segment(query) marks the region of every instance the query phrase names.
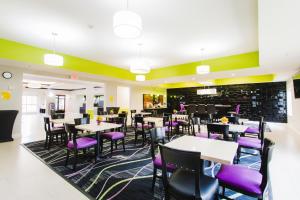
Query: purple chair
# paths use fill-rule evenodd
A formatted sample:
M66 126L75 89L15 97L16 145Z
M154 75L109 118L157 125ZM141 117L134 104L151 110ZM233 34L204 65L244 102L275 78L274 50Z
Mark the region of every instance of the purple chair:
M262 125L259 136L259 138L245 137L239 137L237 140L239 147L238 145L237 156L237 162L238 164L241 153L249 154L254 155L256 155L247 152L243 152L242 153L241 148L248 149L253 149L259 151L262 156L262 150L264 138L264 134L266 123L267 122L263 122Z
M62 143L64 139L65 140L66 137L65 136L66 134L65 129L57 127L52 127L50 121L49 117L44 117L44 129L46 133L45 148L47 148L49 150L53 142L55 136L57 142L59 141L58 138L59 135Z
M174 120L171 113L163 113L163 117L165 117L167 119L166 117L168 117L168 120L164 122L164 126L167 127L168 127L168 129L171 135L173 134L173 130L175 129L175 133L178 133L179 131L179 122L178 124L176 117Z
M155 128L151 129L151 154L153 165L153 173L152 186L152 190L154 190L155 182L156 182L156 178L162 178L161 176L157 175L157 169L162 170L162 161L160 153L157 153L158 148L158 144L159 142L163 144L165 144L165 129L163 128ZM167 167L168 172L172 172L175 168L175 166L171 164L170 163Z
M246 133L251 135L255 135L259 136L263 121L264 121L264 117L262 116L261 115L259 122L259 126L258 128L254 127L248 127L245 132Z
M265 139L264 142L263 153L262 158L261 167L259 171L242 166L238 165L222 165L221 168L215 177L219 180L220 185L222 188L222 194L224 198L225 192L225 188L227 188L249 196L256 198L259 200L263 200L263 195L267 187L269 179L269 172L268 165L271 160L274 143L268 139Z
M135 115L134 120L134 124L135 124L134 128L135 132L135 144L136 146L138 136L141 135L143 140L142 142L142 146L144 146L146 138L146 134L150 132L150 128L153 127L149 124L145 124L144 120L142 116L139 116Z
M225 140L228 141L232 141L233 139L233 138L229 136L229 125L225 124L221 124L209 123L207 124L208 138L219 139Z
M67 153L65 165L66 167L68 164L70 154L73 150L74 154L74 158L75 158L73 165L73 170L77 169L76 168L77 161L78 157L78 151L82 149L85 155L87 149L89 149L93 147L95 152L95 160L96 162L97 150L98 152L97 145L97 140L93 138L87 137L79 137L77 136L77 132L74 126L69 124L65 124L65 130L71 139L71 140L68 141L67 146Z
M238 115L239 115L240 111L240 104L238 104L235 109L236 110L232 112L228 112L231 116Z
M185 112L186 110L184 104L180 104L180 111L178 112Z
M107 140L111 142L111 155L112 157L113 149L113 145L115 142L115 147L117 150L117 142L120 140L122 140L123 150L125 153L125 141L126 133L125 128L126 118L124 117L118 117L116 118L110 119L114 121L109 121L118 124L122 125L121 126L118 130L110 132L103 133L101 136L101 152L103 148L103 139Z

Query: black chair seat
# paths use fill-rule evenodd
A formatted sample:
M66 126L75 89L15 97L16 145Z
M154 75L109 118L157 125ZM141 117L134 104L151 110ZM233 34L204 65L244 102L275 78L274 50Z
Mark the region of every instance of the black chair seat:
M53 127L55 128L51 128L51 134L56 134L65 133L65 129L58 127Z
M188 171L181 169L177 169L172 175L169 181L170 186L170 193L178 193L178 192L182 194L182 196L191 197L191 198L195 196L195 174L189 171ZM219 185L218 180L205 175L201 175L200 178L200 186L201 198L204 200L211 200L215 199L216 193L218 190ZM171 190L175 189L175 191Z

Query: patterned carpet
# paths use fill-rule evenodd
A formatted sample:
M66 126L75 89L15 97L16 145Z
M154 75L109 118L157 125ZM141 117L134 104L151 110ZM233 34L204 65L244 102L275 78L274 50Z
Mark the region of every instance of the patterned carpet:
M66 150L64 146L60 145L54 145L50 151L44 149L44 141L40 141L24 144L24 147L30 151L57 173L64 178L84 194L91 199L110 200L110 199L131 200L162 200L164 196L162 184L161 180L157 180L154 192L151 191L152 175L152 163L149 144L143 147L139 146L135 147L133 133L128 133L126 139L126 152L123 152L121 144L118 146L118 150L116 150L111 158L107 157L100 160L95 164L91 157L87 156L82 156L78 161L76 172L72 170L72 153L68 166L65 167ZM240 164L256 169L259 169L260 165L260 156L242 155ZM252 200L252 198L239 194L229 190L226 190L226 195L234 199L241 200ZM213 176L218 170L221 164L217 164L212 167L207 167L205 171L208 175ZM105 143L104 148L105 150L103 154L109 154L110 145ZM92 157L92 152L90 152Z

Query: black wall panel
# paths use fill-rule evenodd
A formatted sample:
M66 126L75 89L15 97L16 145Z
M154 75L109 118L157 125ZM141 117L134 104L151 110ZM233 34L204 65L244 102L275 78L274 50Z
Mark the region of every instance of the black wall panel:
M240 110L241 114L241 117L250 119L251 120L258 120L260 116L264 116L266 121L275 122L287 122L287 111L286 88L286 82L274 82L270 83L266 83L244 84L233 85L201 87L183 88L167 89L167 104L170 111L174 109L179 109L179 103L190 104L227 104L232 105L232 110L234 110L237 104L241 104ZM217 88L218 95L211 96L205 95L197 95L197 89L202 89L204 88Z

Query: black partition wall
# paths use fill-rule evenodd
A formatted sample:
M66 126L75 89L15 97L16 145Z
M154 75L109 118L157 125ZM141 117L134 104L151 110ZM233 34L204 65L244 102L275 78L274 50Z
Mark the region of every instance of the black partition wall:
M215 104L232 105L231 110L234 110L236 105L239 104L241 105L240 110L241 117L250 119L251 120L258 120L260 116L264 116L266 121L275 122L287 122L287 111L286 88L286 82L273 82L271 83L266 83L244 84L233 85L201 87L167 89L167 104L169 110L179 109L179 104L182 103L186 105L193 104ZM216 88L217 90L217 95L197 95L197 89Z

